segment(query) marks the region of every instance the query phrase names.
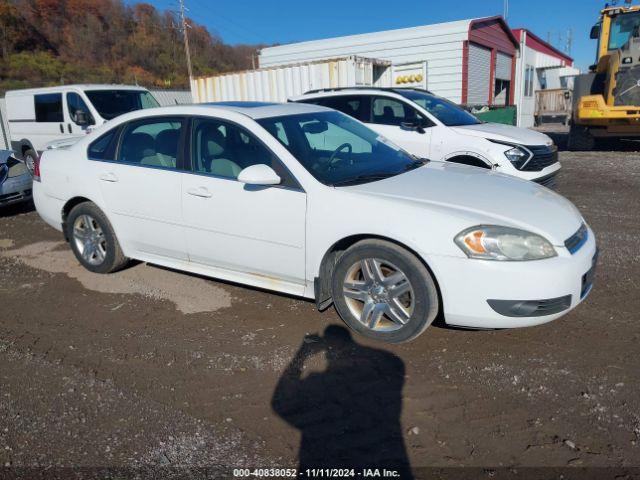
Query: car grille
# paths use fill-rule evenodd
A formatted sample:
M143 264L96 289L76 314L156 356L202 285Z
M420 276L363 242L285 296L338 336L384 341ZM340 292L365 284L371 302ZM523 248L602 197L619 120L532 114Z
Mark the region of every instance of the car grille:
M549 146L545 145L539 146L526 146L527 149L531 151L533 156L519 169L522 171L540 171L549 166L558 162L558 151L555 145Z
M493 310L502 315L510 317L536 317L550 315L562 312L570 307L572 296L568 295L561 297L548 299L512 301L513 300L486 300Z
M556 174L555 172L553 173L548 175L534 180L534 183L535 182L543 186L550 188L552 188L556 186Z
M0 205L28 199L32 196L32 191L33 190L29 189L22 192L18 192L7 194L0 195Z
M592 266L589 271L588 271L583 275L582 280L581 295L581 299L585 297L592 289L596 274L596 268L599 252L597 249L592 261Z
M587 239L588 235L588 231L586 225L583 223L579 229L570 237L564 242L566 247L572 255L579 250L583 246Z
M2 184L5 180L7 177L8 172L8 168L6 164L2 164L4 165L0 165L0 184Z

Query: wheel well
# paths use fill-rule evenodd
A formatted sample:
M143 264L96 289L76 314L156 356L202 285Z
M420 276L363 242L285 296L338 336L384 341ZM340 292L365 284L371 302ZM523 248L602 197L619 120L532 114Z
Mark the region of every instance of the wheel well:
M446 159L447 162L455 163L460 164L489 169L492 166L482 159L471 155L466 155L459 155Z
M333 302L331 288L331 280L333 269L343 252L359 241L371 239L383 240L396 245L406 250L415 256L425 267L429 272L433 279L436 287L440 308L439 317L443 309L442 298L438 281L432 269L418 253L410 247L402 243L387 237L376 235L366 234L350 236L342 239L333 244L330 249L326 252L321 262L319 273L314 282L314 287L317 307L321 311L329 307Z
M74 207L82 203L88 202L92 201L84 197L74 197L68 201L64 206L62 212L62 218L63 232L67 241L66 234L66 221L69 214Z

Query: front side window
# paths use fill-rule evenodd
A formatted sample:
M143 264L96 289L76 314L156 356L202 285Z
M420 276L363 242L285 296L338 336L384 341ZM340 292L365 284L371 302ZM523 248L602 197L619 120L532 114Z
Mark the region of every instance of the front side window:
M63 122L64 120L63 116L62 97L62 93L53 93L51 94L40 94L34 96L36 122Z
M149 120L132 122L125 126L121 139L117 160L124 163L153 167L173 169L177 168L177 163L181 133L183 126L183 120L179 118L161 118Z
M67 106L68 112L71 119L74 123L78 124L78 112L80 111L84 112L89 125L95 124L94 120L87 105L79 94L74 92L70 92L66 94Z
M404 90L399 94L411 100L423 108L446 126L454 126L475 125L481 123L476 117L451 101L434 95L423 92L408 90Z
M412 109L404 103L394 99L381 97L377 97L373 99L372 108L373 123L377 124L399 126L403 123L411 120L411 116L415 118L415 110Z
M243 169L256 164L265 164L271 167L281 178L281 185L290 186L298 186L290 174L271 151L245 129L235 124L214 118L195 118L193 122L191 140L191 162L193 171L197 173L206 174L235 180ZM286 144L287 139L281 125L279 126L273 125L272 130L281 143Z
M155 99L148 91L138 90L89 90L84 92L102 118L109 120L128 112L148 108L154 108L160 106Z
M277 125L283 129L289 144L283 144L289 151L317 180L326 185L343 186L379 180L401 174L424 164L352 118L341 113L333 112L319 112L260 119L258 123L276 137Z

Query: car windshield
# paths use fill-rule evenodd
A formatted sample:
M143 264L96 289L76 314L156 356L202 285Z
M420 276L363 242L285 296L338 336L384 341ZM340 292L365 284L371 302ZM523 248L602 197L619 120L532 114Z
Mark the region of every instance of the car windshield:
M109 120L128 112L142 109L159 107L159 104L150 92L142 90L90 90L85 93L102 118Z
M423 92L407 90L397 92L406 98L411 100L426 110L446 126L455 126L474 125L483 123L473 115L454 103L443 98Z
M310 113L259 119L258 123L270 133L319 181L326 185L343 186L366 183L398 175L423 165L425 161L412 156L355 120L339 112L316 112Z
M640 12L632 13L619 14L613 19L611 25L608 50L617 50L626 44L632 35L638 35L638 30L640 30Z

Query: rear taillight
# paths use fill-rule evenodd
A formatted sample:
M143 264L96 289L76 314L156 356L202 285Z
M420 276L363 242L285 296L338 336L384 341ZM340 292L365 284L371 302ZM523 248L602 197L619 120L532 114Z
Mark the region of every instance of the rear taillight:
M41 182L40 163L40 161L41 157L37 155L34 159L33 170L33 180L39 182Z

